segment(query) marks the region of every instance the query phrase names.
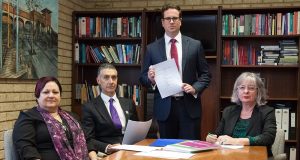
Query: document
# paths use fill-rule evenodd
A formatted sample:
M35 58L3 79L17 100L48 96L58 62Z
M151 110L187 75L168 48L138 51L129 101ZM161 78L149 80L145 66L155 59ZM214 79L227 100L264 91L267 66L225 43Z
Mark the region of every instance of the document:
M155 70L155 79L157 86L162 98L164 98L173 95L182 91L182 80L178 70L174 59L170 59L172 60L167 60L163 62L157 64L153 66Z
M194 155L196 154L188 153L174 152L170 151L158 150L151 150L153 151L145 152L139 152L133 155L141 156L154 157L166 159L186 159L190 158Z
M141 145L119 145L112 147L113 149L122 150L138 151L144 152L148 152L154 150L161 150L161 147L144 146Z
M152 122L152 118L151 120L143 122L141 121L136 121L128 120L128 124L127 124L124 136L122 143L123 144L130 144L128 145L134 144L144 139L145 139L146 136L148 132Z
M245 147L242 145L221 145L222 148L233 149L240 149Z

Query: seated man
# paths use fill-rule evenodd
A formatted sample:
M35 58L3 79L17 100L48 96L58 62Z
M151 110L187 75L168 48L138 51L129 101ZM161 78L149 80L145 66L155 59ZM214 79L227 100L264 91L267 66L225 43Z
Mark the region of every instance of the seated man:
M101 64L98 70L98 74L96 79L101 89L101 92L99 96L87 103L83 105L83 112L82 119L83 127L86 132L88 139L87 143L89 154L90 160L97 159L97 152L102 152L108 154L115 152L111 147L118 144L122 143L123 136L128 119L137 120L137 116L135 106L132 100L124 98L117 97L116 94L117 83L118 77L116 68L113 65L104 63L106 64Z

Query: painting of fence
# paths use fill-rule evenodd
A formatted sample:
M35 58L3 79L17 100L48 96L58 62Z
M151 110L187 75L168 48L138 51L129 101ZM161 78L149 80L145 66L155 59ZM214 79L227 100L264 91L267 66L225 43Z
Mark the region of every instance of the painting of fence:
M57 76L58 38L58 0L0 0L0 68L0 78L31 79L37 79L44 76Z

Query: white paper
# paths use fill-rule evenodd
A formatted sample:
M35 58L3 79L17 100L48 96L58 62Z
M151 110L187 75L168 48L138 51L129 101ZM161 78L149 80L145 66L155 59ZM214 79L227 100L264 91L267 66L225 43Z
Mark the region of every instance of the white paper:
M157 64L153 66L155 70L155 79L157 86L162 98L164 98L173 95L182 91L182 80L178 70L174 59L170 59L172 60L167 60L163 62Z
M112 147L113 149L122 150L138 151L147 152L154 150L157 150L163 148L161 147L146 146L138 145L120 145Z
M187 159L195 155L196 154L188 153L174 152L170 151L158 150L151 150L153 151L145 152L139 152L133 155L141 156L154 157L166 159Z
M127 124L123 139L122 144L134 144L144 139L145 139L146 136L148 132L152 122L152 118L151 120L143 122L141 121L136 121L128 120L128 124Z
M242 145L221 145L222 148L233 149L240 149L245 147Z

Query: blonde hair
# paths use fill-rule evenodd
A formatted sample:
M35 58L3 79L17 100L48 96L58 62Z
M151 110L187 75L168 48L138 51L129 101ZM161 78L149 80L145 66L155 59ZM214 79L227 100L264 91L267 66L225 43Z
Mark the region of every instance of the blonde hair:
M231 102L235 103L239 105L241 105L241 102L239 98L238 97L238 86L240 86L243 81L248 80L249 80L255 83L257 88L257 91L256 104L260 106L266 104L267 102L267 91L265 87L264 83L260 77L255 73L249 72L244 72L237 78L234 84L234 85L231 98Z

